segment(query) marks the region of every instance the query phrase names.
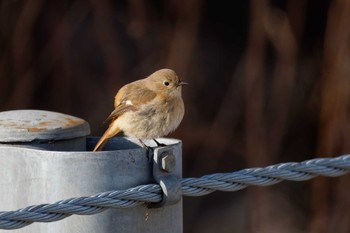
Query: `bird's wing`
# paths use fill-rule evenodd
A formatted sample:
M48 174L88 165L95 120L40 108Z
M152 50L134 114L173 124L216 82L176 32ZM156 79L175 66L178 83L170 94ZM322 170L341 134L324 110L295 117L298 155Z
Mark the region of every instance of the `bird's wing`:
M134 111L138 109L140 105L148 103L156 97L156 93L155 92L150 90L141 85L137 85L139 83L135 83L136 85L130 86L129 84L121 88L118 92L115 98L115 109L109 116L106 120L107 121L118 118L119 116L128 111Z
M126 103L122 103L116 107L108 117L105 121L106 122L111 120L114 119L118 118L119 116L128 111L132 111L136 109L132 106L124 104Z
M156 97L156 93L146 87L144 80L139 80L132 83L126 85L120 89L115 97L115 108L124 102L129 105L133 105L133 106L137 107L148 102L152 100Z

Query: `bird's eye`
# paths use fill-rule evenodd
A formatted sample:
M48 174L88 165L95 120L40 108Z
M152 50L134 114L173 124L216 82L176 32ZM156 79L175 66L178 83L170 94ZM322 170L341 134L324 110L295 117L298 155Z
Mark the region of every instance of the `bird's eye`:
M171 84L167 81L165 81L162 83L166 86L169 86Z

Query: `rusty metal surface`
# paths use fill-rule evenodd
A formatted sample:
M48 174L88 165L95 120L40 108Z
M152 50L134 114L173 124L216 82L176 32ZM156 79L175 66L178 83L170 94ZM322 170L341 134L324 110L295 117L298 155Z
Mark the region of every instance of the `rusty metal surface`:
M88 123L83 119L61 113L39 110L15 110L11 111L0 112L0 142L29 142L35 140L60 140L76 138L85 136L90 133L90 128Z

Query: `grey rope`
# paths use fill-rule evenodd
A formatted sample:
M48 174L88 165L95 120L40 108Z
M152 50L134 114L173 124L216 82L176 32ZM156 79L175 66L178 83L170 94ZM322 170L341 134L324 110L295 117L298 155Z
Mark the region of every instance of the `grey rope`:
M293 162L277 164L262 168L250 168L230 173L219 173L203 176L199 178L185 178L181 180L181 183L184 196L201 196L206 195L215 191L227 191L231 192L243 189L250 185L263 186L267 186L275 184L283 180L296 181L304 181L320 175L334 177L342 175L350 171L350 155L346 155L334 158L326 158L314 159L298 163ZM49 222L61 220L73 214L82 215L90 215L98 213L110 208L127 208L137 206L143 204L156 203L162 201L162 190L158 184L148 184L120 191L112 191L100 193L89 197L81 197L64 200L51 204L46 204L31 206L14 211L10 211L0 212L0 229L16 229L21 228L35 222Z

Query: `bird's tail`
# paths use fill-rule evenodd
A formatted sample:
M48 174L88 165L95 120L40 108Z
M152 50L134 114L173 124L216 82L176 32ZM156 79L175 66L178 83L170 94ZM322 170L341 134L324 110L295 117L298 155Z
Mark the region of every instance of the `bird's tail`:
M109 139L117 134L121 131L121 129L115 125L115 121L113 121L110 125L109 127L100 139L96 145L93 151L101 151L104 146L109 140Z

